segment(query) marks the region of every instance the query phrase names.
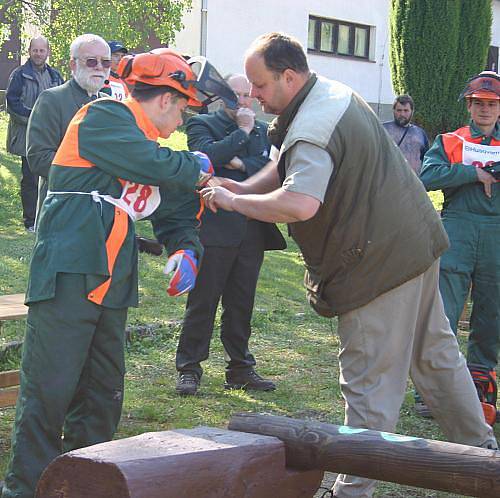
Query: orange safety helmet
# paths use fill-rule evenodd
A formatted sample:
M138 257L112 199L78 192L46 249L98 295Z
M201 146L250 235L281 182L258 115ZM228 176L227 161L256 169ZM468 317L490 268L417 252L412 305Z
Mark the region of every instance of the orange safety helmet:
M154 86L167 86L173 88L188 98L188 105L198 107L202 105L201 101L197 98L196 77L191 68L184 58L179 54L173 50L168 48L158 48L146 53L142 53L135 55L127 55L122 58L119 64L117 71L118 75L128 84L133 86L138 82Z
M466 85L459 98L459 100L463 98L474 98L481 99L500 100L500 76L496 73L492 71L484 71L474 76L467 81Z

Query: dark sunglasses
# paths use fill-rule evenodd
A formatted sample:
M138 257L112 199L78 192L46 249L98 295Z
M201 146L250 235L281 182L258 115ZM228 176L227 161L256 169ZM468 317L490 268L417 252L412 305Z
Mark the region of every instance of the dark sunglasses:
M79 59L85 62L86 67L90 68L94 68L98 66L99 62L100 62L103 68L106 69L110 68L112 63L111 59L100 59L92 57L84 59Z

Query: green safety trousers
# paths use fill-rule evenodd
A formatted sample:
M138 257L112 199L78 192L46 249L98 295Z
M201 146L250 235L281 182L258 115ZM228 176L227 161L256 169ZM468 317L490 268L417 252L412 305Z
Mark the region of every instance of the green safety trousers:
M450 240L450 248L441 256L440 273L440 289L444 303L445 311L453 331L456 335L458 323L472 283L472 309L470 321L470 332L467 349L467 360L469 364L480 364L491 370L496 368L500 342L500 216L486 216L454 211L446 211L443 216L443 223Z
M123 398L124 362L124 332L128 308L112 309L92 303L86 299L85 274L57 274L55 298L30 304L21 367L21 382L12 437L11 457L5 479L2 498L34 498L37 483L43 471L52 460L63 452L111 440L115 432L120 418Z

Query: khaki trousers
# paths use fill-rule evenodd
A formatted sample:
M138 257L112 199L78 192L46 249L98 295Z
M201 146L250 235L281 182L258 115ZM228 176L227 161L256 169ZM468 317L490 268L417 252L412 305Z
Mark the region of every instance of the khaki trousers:
M445 314L441 296L438 289L439 261L436 261L426 272L398 287L380 296L365 306L339 316L340 354L340 384L345 403L345 425L391 432L395 430L400 408L406 392L408 373L449 441L476 446L498 448L491 426L487 425L471 377ZM340 474L333 488L335 497L371 497L377 481Z

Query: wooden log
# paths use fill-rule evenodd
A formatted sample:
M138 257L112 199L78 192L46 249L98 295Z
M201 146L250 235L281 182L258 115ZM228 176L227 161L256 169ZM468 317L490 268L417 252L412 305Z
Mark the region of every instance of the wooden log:
M11 388L1 389L0 392L0 408L9 407L15 405L17 400L19 390L16 386Z
M464 495L488 498L500 497L500 451L491 450L444 442L404 436L364 429L358 429L310 421L296 420L290 418L256 414L237 414L230 420L229 429L233 430L279 437L286 445L286 463L288 467L304 470L317 468L326 471L348 474L412 486L444 491Z
M130 438L104 443L67 453L55 459L47 468L39 481L36 498L195 498L312 498L321 483L323 471L301 471L286 469L284 444L276 438L205 427L195 429L150 433Z
M12 320L26 317L28 311L28 307L24 305L25 294L14 294L12 295L8 295L0 296L0 321L7 320Z
M11 371L0 372L0 388L15 386L19 385L20 379L19 371L17 370L9 370Z

